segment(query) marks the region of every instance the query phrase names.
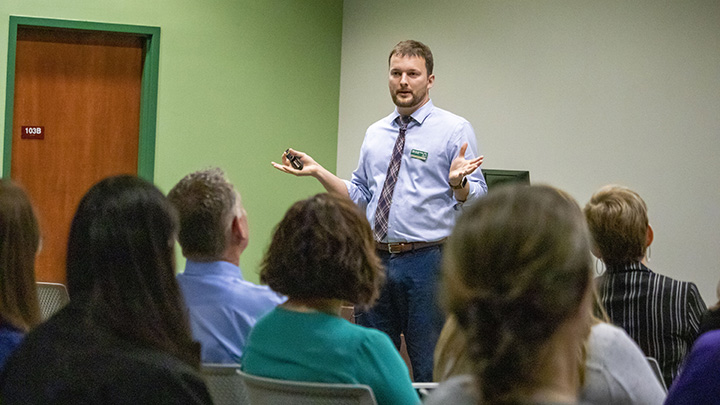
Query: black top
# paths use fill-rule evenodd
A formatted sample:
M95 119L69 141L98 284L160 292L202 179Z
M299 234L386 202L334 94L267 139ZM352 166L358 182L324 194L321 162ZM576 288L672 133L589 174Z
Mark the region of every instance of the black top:
M619 266L608 266L607 272L596 280L600 300L612 322L626 331L640 347L647 356L655 358L659 364L667 387L678 374L679 366L687 354L698 334L700 318L706 307L695 284L676 280L653 272L641 263L637 262Z
M89 324L82 309L71 303L53 317L30 333L8 361L0 379L0 401L3 405L26 404L212 404L211 398L201 376L190 366L171 355L153 348L141 347L126 341L112 332Z
M712 309L708 309L702 316L700 324L699 335L709 331L713 330L720 329L720 308L716 308Z

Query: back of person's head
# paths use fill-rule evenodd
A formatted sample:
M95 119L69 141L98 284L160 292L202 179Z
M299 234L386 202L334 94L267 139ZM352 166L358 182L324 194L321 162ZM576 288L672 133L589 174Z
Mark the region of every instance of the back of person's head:
M131 342L165 351L194 366L199 366L199 356L191 339L188 324L174 272L174 241L177 225L175 210L159 190L151 184L135 176L122 175L104 179L92 187L82 199L72 222L68 243L67 262L68 287L72 305L81 306L88 310L90 322L107 328L117 335Z
M388 64L394 55L402 57L419 57L424 59L428 77L433 73L434 63L433 54L428 46L418 41L412 40L406 40L400 42L392 49L388 59Z
M641 197L635 192L625 187L613 185L609 185L602 188L595 193L585 207L584 211L596 251L604 262L609 265L618 265L641 260L644 256L647 245L648 229L648 223L647 206Z
M577 330L589 331L589 321L583 326L590 313L589 289L591 284L591 256L586 226L579 205L565 194L546 186L508 186L497 190L474 205L461 216L448 242L445 254L443 285L446 308L456 317L468 340L468 353L477 373L483 403L519 403L539 387L544 362L544 350L561 327L577 321ZM579 354L586 333L576 343Z
M264 257L260 277L270 288L293 299L338 299L358 305L369 305L377 298L380 286L384 280L383 268L375 251L375 244L369 224L357 207L346 197L323 193L296 203L290 208L276 228L269 247Z
M41 318L37 295L34 264L40 241L40 232L33 208L25 192L10 180L0 178L0 322L7 322L19 329L27 331L39 323Z
M210 259L216 259L222 256L227 246L230 235L230 229L235 215L241 216L245 214L241 204L240 197L221 169L217 168L211 168L189 174L182 179L168 192L168 198L178 211L180 220L179 242L186 257Z

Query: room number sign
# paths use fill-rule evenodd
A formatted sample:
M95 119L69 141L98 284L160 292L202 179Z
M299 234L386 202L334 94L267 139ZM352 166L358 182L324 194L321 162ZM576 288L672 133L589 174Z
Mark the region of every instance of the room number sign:
M44 126L21 126L21 139L44 139L45 129L44 131Z

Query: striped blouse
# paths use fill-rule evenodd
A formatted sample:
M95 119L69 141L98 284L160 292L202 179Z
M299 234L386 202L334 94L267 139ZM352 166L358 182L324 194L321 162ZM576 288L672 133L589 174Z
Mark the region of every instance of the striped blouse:
M653 272L640 262L618 266L608 266L607 272L596 279L596 283L601 302L613 323L622 328L634 339L646 355L658 360L666 384L669 388L673 379L677 376L679 367L698 335L700 319L706 308L695 283L679 281Z

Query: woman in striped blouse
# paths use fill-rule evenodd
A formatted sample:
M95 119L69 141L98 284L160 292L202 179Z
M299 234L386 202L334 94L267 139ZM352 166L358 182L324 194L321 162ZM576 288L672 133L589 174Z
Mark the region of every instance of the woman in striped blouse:
M594 243L593 252L605 264L607 271L596 280L600 300L612 322L626 330L647 356L655 358L660 365L665 383L669 387L678 373L678 369L698 334L700 318L706 307L695 284L676 280L653 272L646 265L646 252L653 240L653 230L649 223L646 204L637 193L625 187L610 185L598 190L584 208L585 214Z

